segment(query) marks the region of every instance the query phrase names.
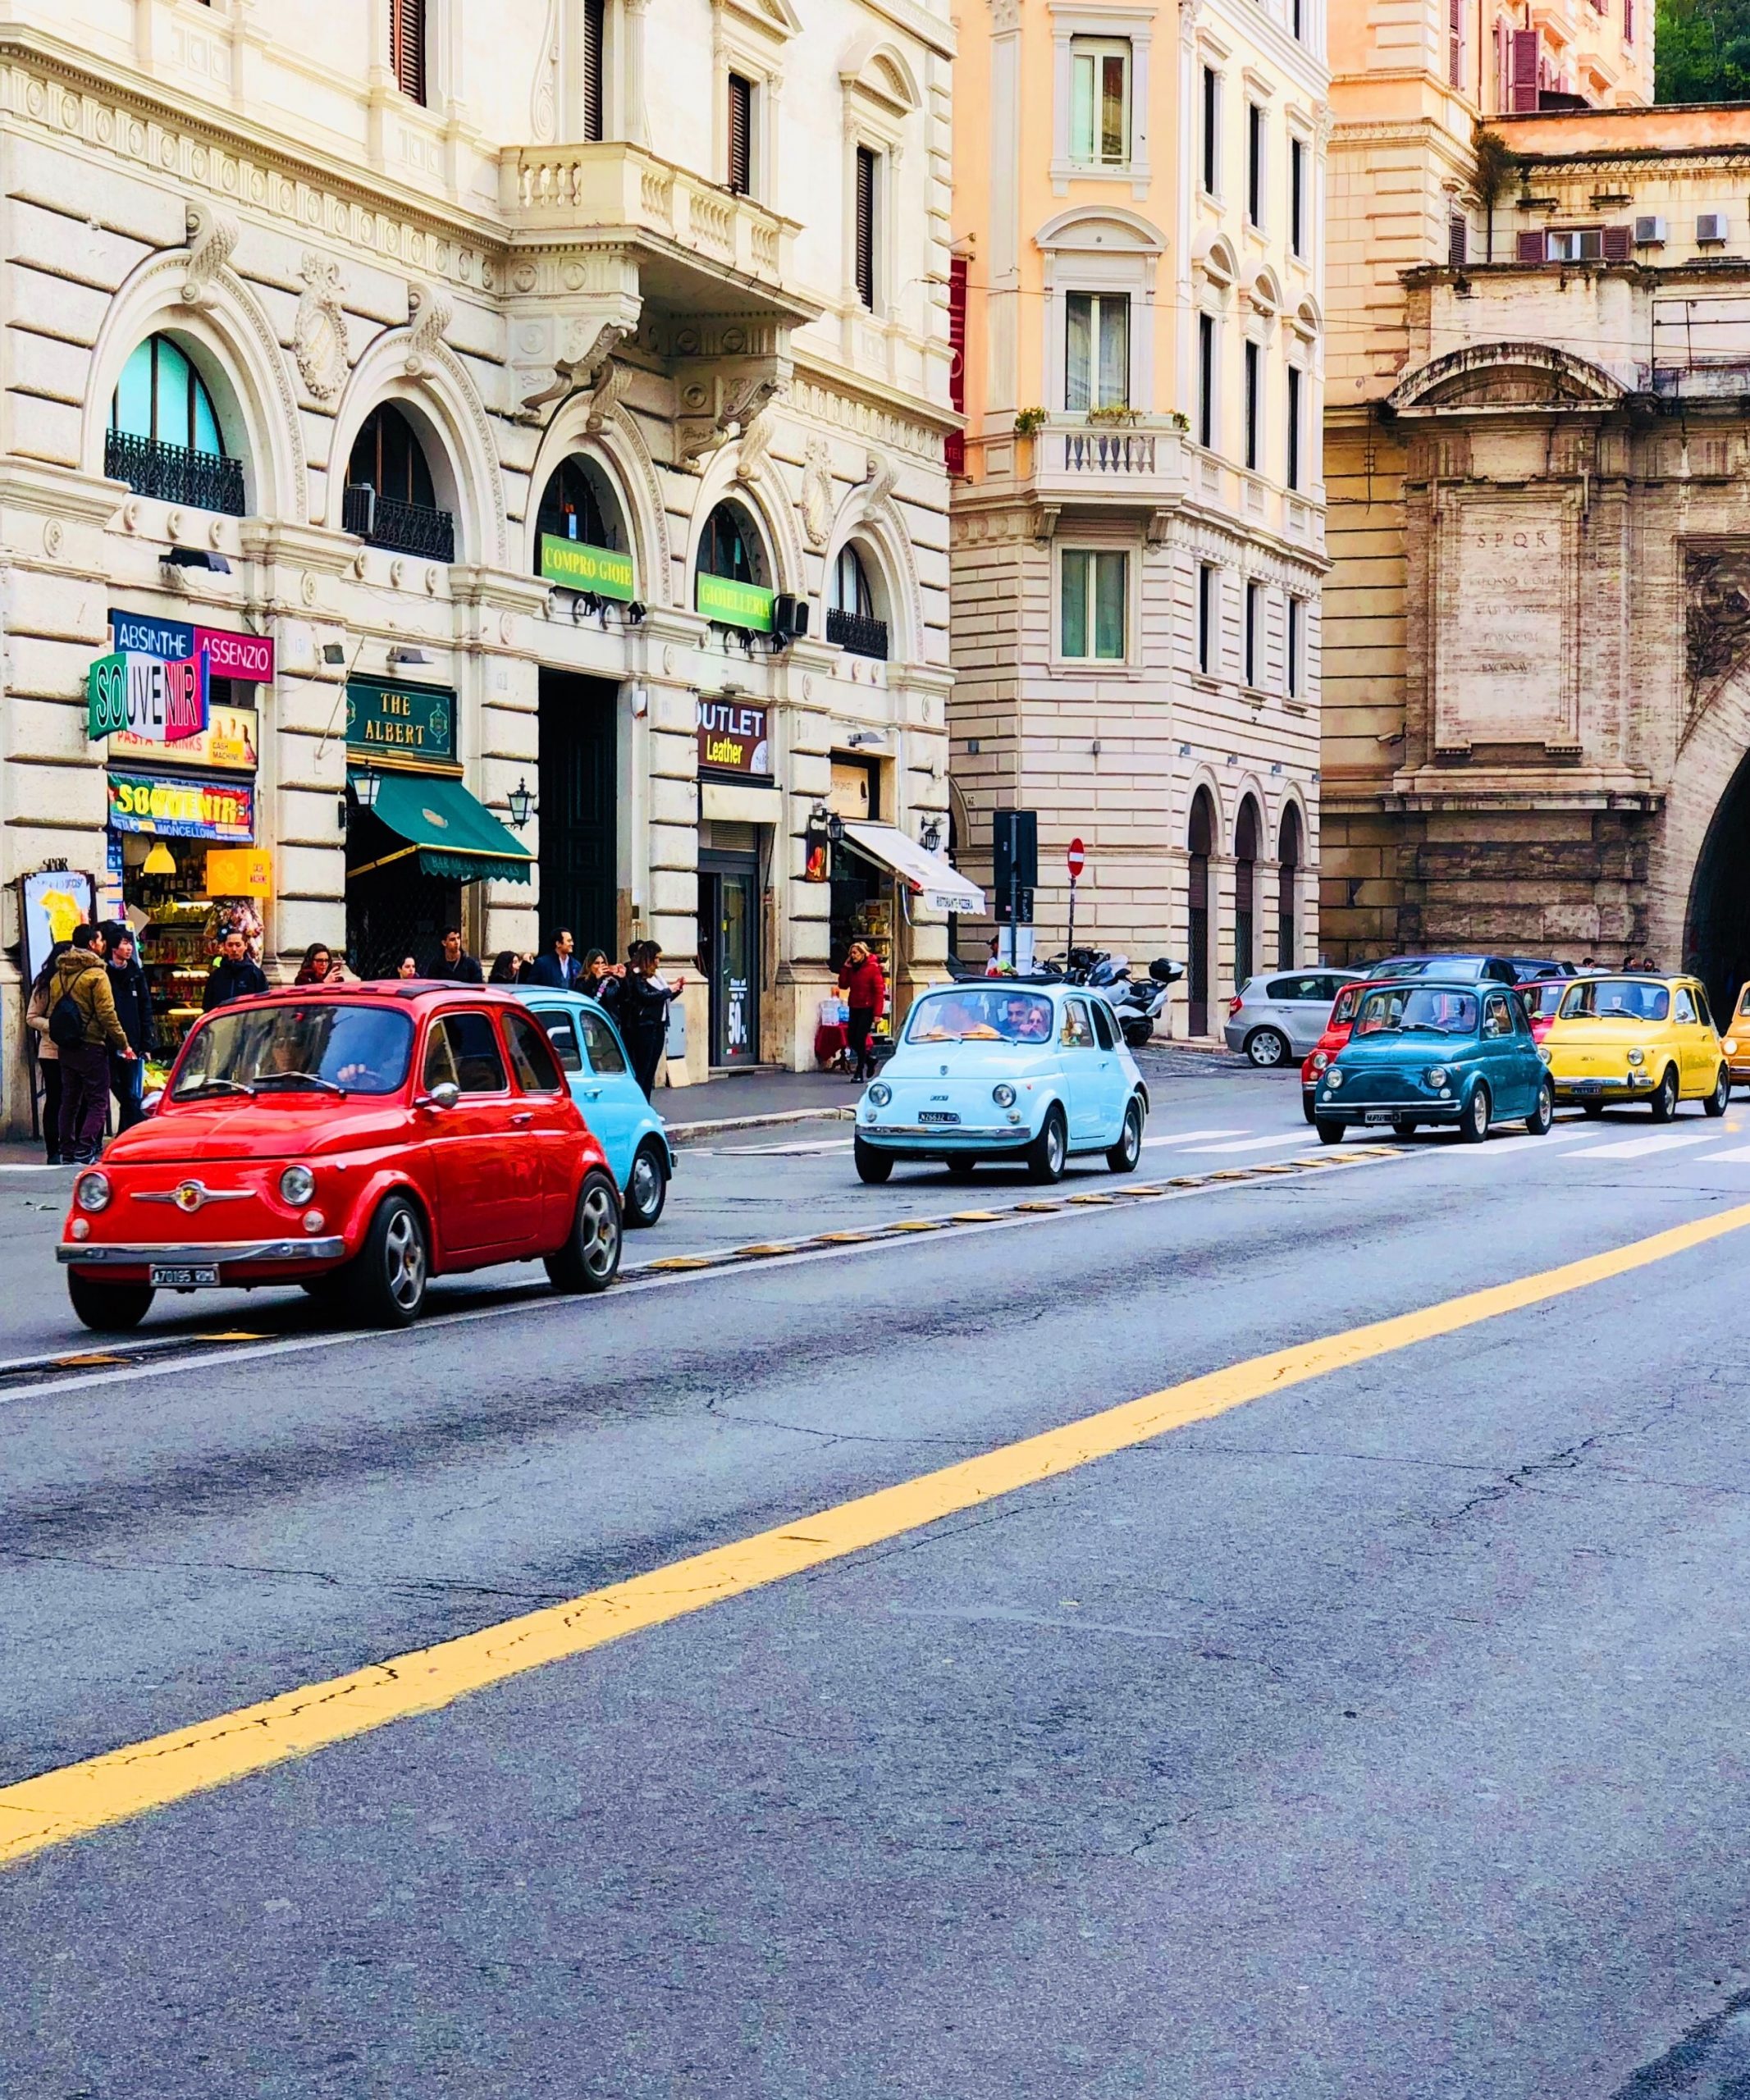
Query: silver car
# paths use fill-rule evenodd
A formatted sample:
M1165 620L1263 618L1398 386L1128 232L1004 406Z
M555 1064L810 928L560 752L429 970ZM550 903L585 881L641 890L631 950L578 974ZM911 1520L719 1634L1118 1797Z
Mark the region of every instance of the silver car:
M1229 1048L1261 1066L1282 1066L1305 1058L1324 1031L1334 1000L1350 975L1326 970L1252 976L1231 1000L1223 1035Z

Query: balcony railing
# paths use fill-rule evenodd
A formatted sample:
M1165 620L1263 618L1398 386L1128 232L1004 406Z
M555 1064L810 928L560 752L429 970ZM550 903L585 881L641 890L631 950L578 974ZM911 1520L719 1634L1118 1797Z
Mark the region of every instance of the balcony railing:
M245 514L245 493L242 464L238 459L157 441L112 428L106 433L105 473L108 478L126 482L135 494L197 509L239 517Z
M889 654L889 637L886 622L834 608L827 611L825 634L826 641L841 646L849 653L885 662Z
M429 506L404 503L382 496L370 485L349 485L343 494L343 528L365 539L368 543L386 550L448 564L455 561L454 520L452 513Z
M1064 433L1064 471L1093 475L1154 474L1156 468L1156 441L1154 433L1121 429L1088 428Z

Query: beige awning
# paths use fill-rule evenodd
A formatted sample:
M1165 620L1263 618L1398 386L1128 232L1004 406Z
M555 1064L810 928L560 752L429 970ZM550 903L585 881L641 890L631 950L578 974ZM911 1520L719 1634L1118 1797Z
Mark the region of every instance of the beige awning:
M893 871L931 908L945 913L973 916L988 915L989 906L983 892L953 867L944 857L928 851L897 829L875 824L846 821L843 826L845 840L868 858Z

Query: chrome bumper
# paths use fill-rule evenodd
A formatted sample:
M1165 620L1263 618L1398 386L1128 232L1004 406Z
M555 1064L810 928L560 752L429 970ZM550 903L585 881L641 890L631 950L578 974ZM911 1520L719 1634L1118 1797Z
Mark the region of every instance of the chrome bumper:
M57 1254L61 1263L84 1267L194 1267L337 1260L344 1257L346 1245L342 1236L335 1235L303 1239L186 1245L144 1244L121 1243L61 1243Z
M997 1144L1024 1147L1032 1141L1032 1134L1025 1125L857 1125L857 1136L869 1144L903 1143L907 1144L952 1145L957 1142L972 1141L981 1146Z
M1457 1099L1442 1101L1373 1102L1361 1103L1323 1101L1314 1103L1317 1113L1332 1121L1363 1121L1369 1116L1424 1121L1459 1118L1464 1105Z

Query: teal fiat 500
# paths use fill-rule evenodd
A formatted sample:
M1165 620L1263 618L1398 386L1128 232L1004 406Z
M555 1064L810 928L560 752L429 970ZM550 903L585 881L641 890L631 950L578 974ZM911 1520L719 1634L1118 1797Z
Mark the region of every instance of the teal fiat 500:
M1138 1163L1148 1106L1146 1089L1109 1006L1096 992L1048 981L994 979L965 982L930 992L915 1002L896 1049L858 1102L854 1144L856 1171L865 1183L885 1182L897 1160L936 1161L957 1178L967 1178L980 1161L1025 1164L1034 1180L1055 1181L1071 1154L1102 1153L1113 1172L1130 1173Z
M1465 1142L1483 1142L1496 1121L1521 1121L1532 1135L1547 1133L1553 1119L1553 1094L1523 1007L1510 988L1487 984L1418 980L1368 990L1357 1006L1350 1039L1319 1080L1314 1102L1314 1121L1323 1143L1338 1144L1350 1125L1388 1128L1399 1136L1411 1136L1420 1125L1455 1125Z

